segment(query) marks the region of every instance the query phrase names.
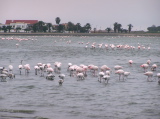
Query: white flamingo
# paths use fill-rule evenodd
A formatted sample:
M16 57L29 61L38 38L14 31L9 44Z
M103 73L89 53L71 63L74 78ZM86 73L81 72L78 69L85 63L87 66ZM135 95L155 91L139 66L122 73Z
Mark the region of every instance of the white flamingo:
M21 59L21 64L18 66L20 73L21 76L21 72L23 68L22 62L24 61L22 60Z
M147 81L151 81L148 79L151 79L153 75L153 72L149 71L143 74L147 76L148 76Z
M130 72L124 72L124 77L128 78L128 77L130 74Z
M98 80L101 84L101 81L103 77L105 74L104 72L99 72L99 76Z
M77 76L77 78L82 80L86 78L85 77L83 73L78 73Z
M157 66L158 65L154 64L151 66L151 70L154 71L156 70Z
M121 78L123 75L124 77L124 71L121 69L118 70L114 73L119 75L119 82Z
M64 81L65 75L64 74L60 74L59 76L60 80L59 81L59 85L62 85Z
M105 75L101 78L105 80L105 84L107 80L107 85L109 80L110 80L110 76L109 75Z

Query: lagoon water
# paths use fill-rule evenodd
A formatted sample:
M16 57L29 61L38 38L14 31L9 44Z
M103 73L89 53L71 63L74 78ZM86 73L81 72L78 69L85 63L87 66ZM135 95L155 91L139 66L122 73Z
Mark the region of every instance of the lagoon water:
M11 37L5 36L0 36L0 67L5 66L7 69L9 64L12 64L14 68L12 72L16 75L15 79L7 79L7 82L0 82L0 119L67 119L143 119L160 119L160 85L157 84L158 80L154 80L151 82L147 82L147 77L143 74L144 72L139 65L146 63L147 59L151 59L151 64L157 64L158 68L154 73L153 79L156 79L156 74L160 72L160 37L138 36L139 37L109 36L81 36L83 37L70 36L13 36L12 39L6 40ZM83 81L77 81L77 77L70 77L67 71L67 66L69 62L77 65L84 64L86 65L93 64L99 67L105 64L112 69L115 65L119 65L123 66L123 70L126 71L131 72L126 81L119 81L118 76L113 72L110 77L109 84L101 83L98 82L98 77L92 76L90 72L87 72L88 76ZM61 73L66 74L65 80L62 86L59 86L58 82L59 78L57 73L54 81L47 80L39 75L34 75L34 66L40 62L45 64L50 62L53 68L56 61L61 62L62 66ZM116 49L112 50L110 47L107 51L104 47L93 49L89 48L94 41L98 44L102 43L106 44L123 45L127 44L131 46L135 46L135 49ZM25 75L24 70L20 76L18 66L21 60L23 60L23 64L30 64L31 68L29 75ZM146 47L146 49L137 50L138 43ZM132 66L129 66L128 62L131 58L134 62ZM87 42L90 42L87 49L85 47ZM16 38L23 39L22 41L15 40ZM151 50L147 50L148 46L150 46ZM19 45L18 49L16 46L17 42ZM70 44L66 43L70 40ZM2 37L6 39L1 40ZM28 38L29 40L23 40Z

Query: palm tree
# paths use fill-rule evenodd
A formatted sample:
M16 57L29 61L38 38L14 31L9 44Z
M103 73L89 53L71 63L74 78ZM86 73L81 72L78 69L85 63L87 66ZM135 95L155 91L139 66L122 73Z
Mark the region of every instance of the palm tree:
M85 27L88 33L90 32L88 31L92 28L91 27L90 23L86 23Z
M121 24L117 24L118 34L121 30L122 25Z
M119 23L116 22L112 25L114 25L114 31L116 34L117 27L118 29L117 24Z
M58 24L58 26L61 20L59 17L56 17L55 22L56 20L56 24Z
M48 28L49 32L51 32L52 24L51 23L47 23Z
M131 25L133 24L129 24L128 26L129 28L128 29L129 33L130 33L133 26Z
M81 24L79 23L76 24L77 32L78 33L81 27Z

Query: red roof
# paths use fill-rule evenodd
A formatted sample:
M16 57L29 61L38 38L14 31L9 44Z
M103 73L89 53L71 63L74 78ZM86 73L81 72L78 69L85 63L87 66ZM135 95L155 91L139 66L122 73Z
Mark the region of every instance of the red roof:
M6 23L5 24L15 23L20 22L31 24L34 24L38 22L38 20L6 20Z

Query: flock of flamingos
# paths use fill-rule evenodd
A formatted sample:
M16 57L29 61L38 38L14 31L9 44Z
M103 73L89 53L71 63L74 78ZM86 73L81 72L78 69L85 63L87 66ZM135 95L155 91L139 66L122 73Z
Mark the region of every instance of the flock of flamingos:
M91 75L98 78L99 83L103 82L107 85L110 79L110 75L114 73L115 75L119 75L118 76L119 81L125 81L127 78L131 73L126 71L124 71L122 66L117 65L112 68L111 68L106 65L104 65L100 67L97 66L92 64L86 65L82 64L78 65L70 63L68 63L66 69L70 77L74 77L78 80L85 80L88 75ZM41 75L39 76L44 77L48 80L53 80L55 79L55 75L58 75L59 79L58 83L60 84L58 85L62 85L65 79L66 74L61 73L62 62L55 62L53 66L49 63L43 64L45 63L39 63L35 64L34 69L35 75ZM0 67L0 81L5 82L7 78L11 79L15 78L15 74L13 72L14 69L19 69L19 75L22 75L22 72L25 72L25 75L28 75L31 69L30 64L24 64L23 66L23 61L22 59L20 65L16 67L16 68L11 65L10 64L7 68L5 67ZM138 45L137 47L128 45L124 45L118 44L120 45L108 44L98 44L95 42L92 43L88 42L86 43L82 42L78 42L78 44L85 44L85 48L89 48L94 49L98 48L113 49L140 49L138 50L145 49L150 50L150 46L149 45L146 47L138 43ZM151 59L150 59L140 66L144 71L144 73L143 74L147 76L147 81L152 81L154 80L153 77L157 77L158 78L158 82L160 85L160 72L159 74L158 72L156 76L153 76L153 72L156 71L157 67L157 64L152 64ZM1 40L18 40L19 42L25 40L33 40L35 39L19 38L8 38L0 37ZM129 60L128 63L131 68L132 66L135 63L131 60ZM66 41L67 44L71 44L72 43L71 40ZM18 43L14 45L16 46L15 47L19 48L19 43ZM55 43L58 41L54 41Z

